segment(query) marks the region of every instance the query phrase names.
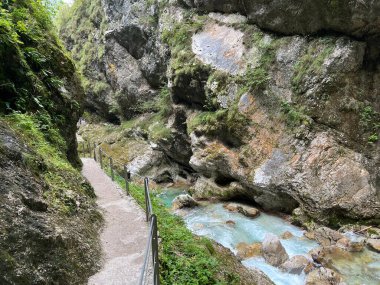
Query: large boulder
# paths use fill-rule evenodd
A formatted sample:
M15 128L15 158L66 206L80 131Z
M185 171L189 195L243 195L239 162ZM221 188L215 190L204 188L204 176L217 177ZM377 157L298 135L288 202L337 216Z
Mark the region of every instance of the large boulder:
M313 271L307 275L306 284L304 285L337 285L341 284L343 285L342 281L342 277L336 272L332 270L327 268L322 267Z
M256 208L251 206L235 203L228 203L223 206L223 207L228 210L234 212L238 212L248 217L253 218L257 217L260 213L260 211Z
M327 246L334 245L340 240L344 238L345 238L344 235L338 232L327 227L320 227L314 231L314 238L317 242L323 246Z
M353 254L337 246L328 246L326 247L320 247L313 249L309 252L309 254L315 262L324 266L328 267L332 265L332 261L335 259L341 259L352 260L353 258Z
M271 234L267 234L264 239L264 240L262 244L262 254L265 260L265 261L274 266L279 266L283 263L288 260L289 257L277 236Z
M302 272L305 268L310 262L305 256L301 255L297 255L292 257L281 265L281 269L292 274L301 274Z
M173 200L172 205L173 209L175 210L183 208L189 208L197 206L198 204L190 195L186 194L183 194L178 196Z

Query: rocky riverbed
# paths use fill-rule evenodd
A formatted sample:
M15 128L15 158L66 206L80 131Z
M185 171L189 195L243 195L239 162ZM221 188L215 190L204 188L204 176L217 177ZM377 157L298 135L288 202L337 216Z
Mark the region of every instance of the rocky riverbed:
M208 237L228 248L239 258L246 267L258 269L265 273L276 285L286 285L323 284L326 280L330 280L331 284L342 284L353 285L357 284L376 285L380 283L380 254L370 247L365 245L368 239L363 235L356 234L351 231L340 232L324 227L317 228L313 231L308 231L293 225L287 220L278 216L266 213L261 211L259 215L252 217L246 216L242 211L236 210L239 206L248 209L252 207L236 203L211 203L202 201L199 206L177 210L176 213L182 216L188 227L195 234ZM167 207L171 207L171 202L179 195L183 195L187 191L180 189L163 191L159 196Z

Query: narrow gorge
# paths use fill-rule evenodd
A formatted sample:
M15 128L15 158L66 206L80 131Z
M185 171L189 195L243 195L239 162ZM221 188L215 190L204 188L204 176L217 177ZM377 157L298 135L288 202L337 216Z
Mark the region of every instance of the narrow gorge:
M152 198L159 222L161 284L274 284L278 285L357 284L376 285L380 282L380 2L372 0L269 1L257 0L79 0L71 1L9 0L1 3L0 33L0 159L2 183L0 190L0 284L84 284L102 265L99 237L103 224L101 211L95 202L96 194L81 174L77 140L95 145L95 154L100 148L115 159L115 167L121 172L125 166L132 174L132 193L140 204L140 177L149 177L153 187Z

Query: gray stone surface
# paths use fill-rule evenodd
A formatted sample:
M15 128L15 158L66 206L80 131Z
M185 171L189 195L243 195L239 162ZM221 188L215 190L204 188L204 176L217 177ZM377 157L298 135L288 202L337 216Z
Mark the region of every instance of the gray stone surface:
M277 267L284 263L284 262L288 260L289 257L277 236L276 236L272 234L267 234L264 239L262 245L262 254L266 262L267 262L272 265Z
M245 52L245 48L243 44L243 33L237 30L235 30L226 26L214 25L207 25L204 30L194 35L192 39L192 50L203 62L224 71L234 75L243 73L245 69L245 65L243 60L243 56Z
M312 0L299 1L293 0L279 1L245 0L241 1L237 0L182 0L188 5L202 10L211 12L216 11L227 13L239 12L248 17L249 22L257 25L262 28L285 34L304 34L313 33L324 30L334 31L360 37L365 36L380 35L380 2L369 0L345 2L347 1L336 1L322 0L317 2Z

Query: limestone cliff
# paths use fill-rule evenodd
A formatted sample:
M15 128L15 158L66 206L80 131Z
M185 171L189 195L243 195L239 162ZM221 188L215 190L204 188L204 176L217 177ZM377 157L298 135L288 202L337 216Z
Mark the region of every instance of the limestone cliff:
M336 225L351 221L377 223L380 217L379 102L380 79L379 50L379 6L376 1L292 1L118 1L104 0L97 5L102 11L107 26L102 38L105 48L101 63L105 67L99 76L105 77L112 90L108 95L111 103L117 105L116 115L123 122L114 137L108 141L113 149L141 141L147 151L137 157L124 157L134 170L157 176L157 181L171 181L181 177L193 182L192 192L195 197L204 198L216 197L222 199L245 198L267 209L290 212L298 207L310 217L323 223ZM75 56L81 58L77 50L86 39L86 34L78 40L66 32L64 23L60 33ZM80 21L82 16L78 13L75 18L67 20L68 25ZM89 132L83 131L86 137L100 138ZM96 70L90 65L84 65L88 72ZM86 7L84 1L74 9Z
M84 95L72 61L65 52L52 28L52 23L48 11L41 1L27 0L2 1L0 7L0 166L0 284L83 284L96 268L99 257L98 232L102 220L96 209L92 187L82 177L79 172L80 161L77 152L77 145L75 136L77 120L83 110L81 106Z

